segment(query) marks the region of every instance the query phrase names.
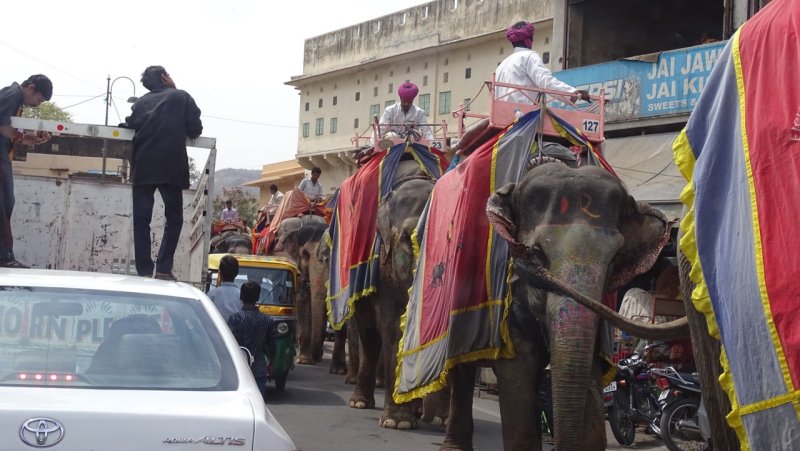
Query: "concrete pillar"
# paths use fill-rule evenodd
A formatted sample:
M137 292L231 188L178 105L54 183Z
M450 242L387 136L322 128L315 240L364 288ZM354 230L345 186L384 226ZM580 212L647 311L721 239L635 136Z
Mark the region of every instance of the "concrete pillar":
M551 65L553 72L565 69L565 47L566 49L565 35L567 20L565 12L565 6L568 0L551 0L551 13L553 18L552 27L552 34L550 47L551 55Z

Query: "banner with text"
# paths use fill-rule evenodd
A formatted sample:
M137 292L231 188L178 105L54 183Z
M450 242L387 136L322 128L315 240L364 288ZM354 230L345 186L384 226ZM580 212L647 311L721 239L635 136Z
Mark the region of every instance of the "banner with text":
M605 89L606 105L606 121L622 121L639 118L661 116L691 112L699 97L706 80L724 47L727 41L723 41L693 47L663 52L638 59L626 59L561 71L554 74L557 78L579 89L586 89L593 95L599 95L601 89Z

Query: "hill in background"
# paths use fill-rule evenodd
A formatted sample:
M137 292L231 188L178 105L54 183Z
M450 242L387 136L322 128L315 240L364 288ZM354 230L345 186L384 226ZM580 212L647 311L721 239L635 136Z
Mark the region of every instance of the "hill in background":
M240 187L243 191L252 195L257 199L259 195L259 189L255 187L242 187L242 183L259 179L262 171L255 169L250 170L246 169L239 169L227 168L215 171L214 183L214 187L211 195L212 199L223 193L223 188L233 188Z

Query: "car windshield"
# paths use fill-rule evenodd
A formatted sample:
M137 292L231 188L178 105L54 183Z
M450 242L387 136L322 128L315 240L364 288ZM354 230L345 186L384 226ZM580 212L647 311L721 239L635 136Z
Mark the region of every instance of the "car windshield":
M83 290L0 286L0 385L22 385L100 388L191 390L234 390L238 384L231 358L216 328L200 302L196 300L146 294Z
M245 281L253 281L259 284L261 289L258 304L269 305L285 305L290 306L294 304L294 291L292 274L289 270L274 268L270 268L250 267L244 266L240 262L239 272L234 282L237 288L241 288ZM211 286L216 286L217 282L218 272L213 272L211 280Z

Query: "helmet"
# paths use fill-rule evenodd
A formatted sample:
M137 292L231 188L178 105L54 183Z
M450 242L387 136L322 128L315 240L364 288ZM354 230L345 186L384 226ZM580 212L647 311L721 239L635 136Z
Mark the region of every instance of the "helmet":
M418 87L414 83L407 82L400 85L397 91L401 101L412 101L417 95L419 91Z
M507 29L506 34L507 39L512 43L523 42L527 48L531 48L535 28L533 24L529 22L522 21L516 23Z

